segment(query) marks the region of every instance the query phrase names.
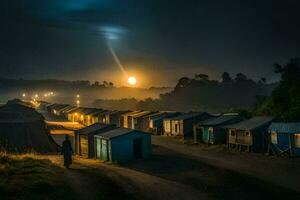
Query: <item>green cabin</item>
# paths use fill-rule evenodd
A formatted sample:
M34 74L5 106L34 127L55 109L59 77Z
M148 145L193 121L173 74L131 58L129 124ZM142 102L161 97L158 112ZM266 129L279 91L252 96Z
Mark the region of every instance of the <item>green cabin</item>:
M101 134L97 134L93 137L95 137L95 149L96 159L113 162L117 161L122 162L137 159L146 158L151 155L151 135L145 132L124 128L118 128L106 132Z
M94 135L103 133L110 130L114 129L117 127L114 125L108 125L101 123L96 123L92 125L91 125L76 131L75 134L75 153L83 157L90 158L94 158L95 156L94 149Z

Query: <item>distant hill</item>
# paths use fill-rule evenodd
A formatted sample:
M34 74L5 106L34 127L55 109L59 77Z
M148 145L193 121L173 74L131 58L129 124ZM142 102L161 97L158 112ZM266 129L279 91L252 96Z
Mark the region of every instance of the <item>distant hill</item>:
M247 78L246 76L240 73L235 79L228 78L221 81L213 80L209 80L207 75L201 75L196 78L192 78L184 77L179 80L175 88L171 91L160 95L160 98L154 99L149 98L142 100L131 99L111 100L100 99L95 101L93 105L107 109L132 109L155 110L166 110L189 111L193 110L196 111L222 112L237 109L243 109L252 110L259 96L269 96L273 90L278 85L277 83L267 84L264 79L257 82Z
M172 88L166 87L135 88L125 87L115 87L113 83L105 81L101 83L97 82L92 83L89 81L82 80L74 81L57 80L53 79L43 80L34 80L14 79L10 79L0 78L0 103L6 102L8 99L17 98L22 98L22 94L25 93L27 98L39 93L39 97L43 100L54 102L61 103L75 104L75 95L80 94L80 98L82 105L90 106L92 102L96 99L111 99L134 98L138 99L151 98L158 98L160 94L168 92L172 90ZM44 93L48 92L52 90L55 94L54 96L45 98L43 97Z

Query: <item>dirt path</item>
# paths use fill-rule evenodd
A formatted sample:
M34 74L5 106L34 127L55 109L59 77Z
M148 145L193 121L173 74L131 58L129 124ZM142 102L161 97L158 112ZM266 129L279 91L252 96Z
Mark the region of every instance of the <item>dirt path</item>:
M152 136L152 144L163 147L179 153L189 158L214 166L219 167L225 169L233 170L243 174L247 174L262 180L274 183L283 187L289 188L295 191L300 192L300 160L296 158L291 159L287 158L270 157L263 155L244 153L240 154L238 153L220 152L203 150L199 146L195 145L184 145L177 140L173 138L168 138L157 136Z
M186 199L210 199L207 195L186 185L161 178L154 176L138 171L113 165L105 164L95 160L91 160L79 158L75 158L72 166L73 170L68 170L66 174L70 180L70 183L72 183L72 187L77 191L80 199L97 199L93 196L95 188L90 180L90 177L86 177L77 171L80 170L90 170L88 169L98 170L110 178L123 188L126 192L133 195L138 199L173 199L177 200ZM58 156L47 156L53 163L57 165L62 166L62 158Z

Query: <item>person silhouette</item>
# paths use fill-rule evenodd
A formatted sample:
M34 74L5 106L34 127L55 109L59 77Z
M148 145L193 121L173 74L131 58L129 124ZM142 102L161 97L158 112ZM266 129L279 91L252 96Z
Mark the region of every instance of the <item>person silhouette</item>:
M68 170L69 168L72 163L72 151L73 153L71 142L69 138L69 135L66 135L64 142L63 140L62 150L61 154L64 156L64 165Z

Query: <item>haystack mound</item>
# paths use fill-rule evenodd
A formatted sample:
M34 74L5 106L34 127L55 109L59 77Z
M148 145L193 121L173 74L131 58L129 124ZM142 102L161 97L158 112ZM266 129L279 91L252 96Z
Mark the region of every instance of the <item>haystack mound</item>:
M6 149L4 150L22 152L27 151L48 152L52 152L57 150L57 146L50 137L47 131L43 116L37 112L34 108L30 107L27 105L16 100L10 101L5 105L0 107L0 147Z

